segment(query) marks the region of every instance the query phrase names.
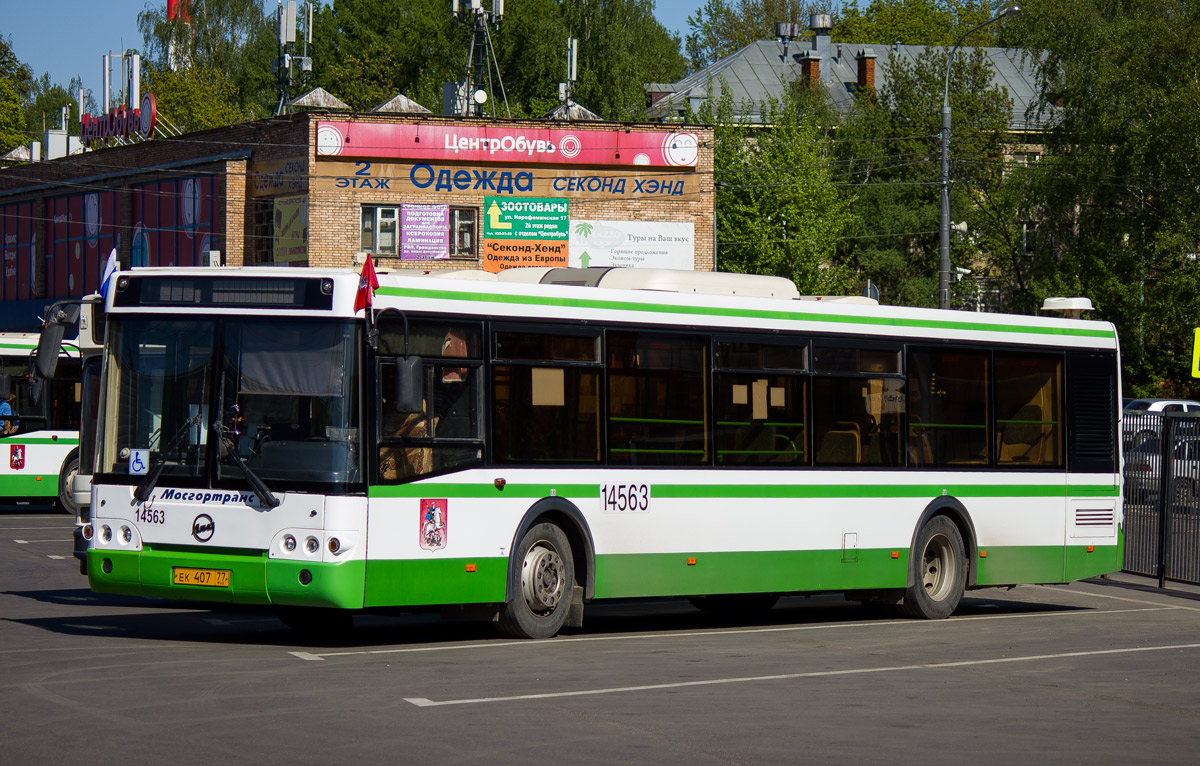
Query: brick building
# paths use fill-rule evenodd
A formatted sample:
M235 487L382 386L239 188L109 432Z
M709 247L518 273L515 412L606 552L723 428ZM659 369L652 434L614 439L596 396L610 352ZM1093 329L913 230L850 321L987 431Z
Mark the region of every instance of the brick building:
M354 267L370 252L381 269L485 268L493 271L517 265L608 265L712 270L714 205L712 133L711 128L593 122L497 121L379 113L343 114L307 112L0 169L0 329L29 329L48 302L95 292L109 252L116 248L122 267L202 264Z

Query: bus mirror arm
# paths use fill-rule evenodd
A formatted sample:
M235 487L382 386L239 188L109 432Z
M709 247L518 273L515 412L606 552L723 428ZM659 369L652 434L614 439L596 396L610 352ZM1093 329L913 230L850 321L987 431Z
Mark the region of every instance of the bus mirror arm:
M238 452L237 444L228 435L231 431L218 421L214 421L211 428L226 448L226 454L241 470L248 483L264 508L272 509L280 505L280 501L269 489L265 484L246 464Z

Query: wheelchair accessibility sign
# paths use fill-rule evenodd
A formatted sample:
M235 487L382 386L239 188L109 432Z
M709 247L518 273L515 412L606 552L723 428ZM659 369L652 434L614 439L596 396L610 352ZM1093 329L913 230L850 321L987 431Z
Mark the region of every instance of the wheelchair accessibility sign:
M141 449L131 451L128 461L128 473L131 475L143 475L148 472L149 464L149 450Z

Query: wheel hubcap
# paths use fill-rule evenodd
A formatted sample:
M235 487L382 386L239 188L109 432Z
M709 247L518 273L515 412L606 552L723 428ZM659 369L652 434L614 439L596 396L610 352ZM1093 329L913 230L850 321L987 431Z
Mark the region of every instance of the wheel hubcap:
M524 598L532 611L545 612L553 610L561 600L566 589L564 562L558 552L544 543L539 543L529 549L523 562L522 573L522 590Z
M941 601L946 598L956 578L957 563L954 558L952 545L944 535L937 535L930 540L925 549L923 560L923 588L932 601Z

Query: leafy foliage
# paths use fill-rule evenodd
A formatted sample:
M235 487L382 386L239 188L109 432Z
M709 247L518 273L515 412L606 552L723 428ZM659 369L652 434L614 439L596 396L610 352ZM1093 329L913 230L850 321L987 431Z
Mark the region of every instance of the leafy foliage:
M941 110L948 52L931 48L910 64L894 58L888 81L877 101L862 99L838 131L838 155L850 183L854 184L858 227L839 249L842 260L880 287L883 302L935 307L939 255ZM1011 105L1008 95L991 85L990 66L981 51L959 52L950 73L950 99L952 119L951 220L967 220L972 232L982 227L977 201L998 193L1002 185L1001 157ZM951 261L970 268L988 270L978 243L952 241Z
M1121 335L1128 390L1137 395L1200 394L1200 389L1189 376L1192 329L1200 324L1200 265L1197 261L1200 203L1196 182L1200 164L1200 54L1194 43L1200 31L1200 6L1186 0L1035 0L1025 5L1014 34L1033 50L1044 51L1037 60L1041 89L1040 112L1053 126L1046 138L1046 158L1030 172L1025 184L1025 204L1036 211L1040 229L1026 279L1031 303L1047 295L1086 295L1102 317L1116 322Z
M190 132L225 126L238 121L241 116L235 87L223 71L207 65L195 64L177 71L148 66L143 73L148 89L154 93L159 119L184 132Z
M713 110L706 106L697 118L714 124L716 183L717 268L728 271L783 276L795 282L802 293L823 294L845 292L850 282L846 270L832 265L836 242L855 221L845 197L831 181L830 148L818 118L819 109L807 108L814 96L793 89L782 102L762 105L771 128L736 122L732 100L726 95Z

